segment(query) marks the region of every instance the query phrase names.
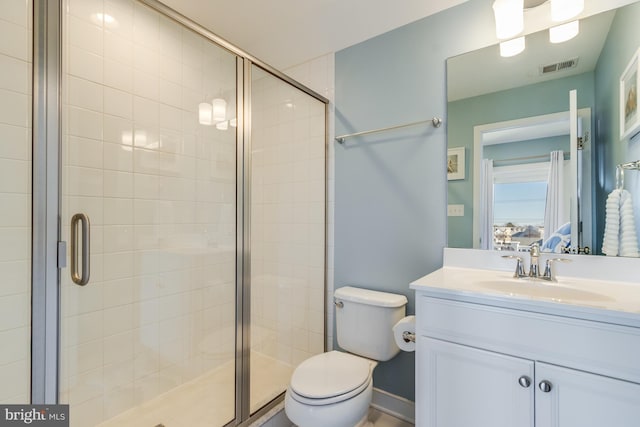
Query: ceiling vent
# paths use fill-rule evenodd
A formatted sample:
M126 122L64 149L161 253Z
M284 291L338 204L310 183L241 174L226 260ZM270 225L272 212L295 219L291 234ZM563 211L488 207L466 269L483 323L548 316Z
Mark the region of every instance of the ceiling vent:
M578 57L574 58L555 63L541 66L540 69L540 74L543 75L550 73L569 69L576 68L578 63Z

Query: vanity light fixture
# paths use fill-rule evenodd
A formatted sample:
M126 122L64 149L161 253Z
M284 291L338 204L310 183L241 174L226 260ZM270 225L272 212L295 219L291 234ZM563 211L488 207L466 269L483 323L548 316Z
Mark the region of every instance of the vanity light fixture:
M235 118L231 119L230 118L229 123L233 128L237 127L237 119Z
M551 10L551 17L554 22L559 22L568 20L576 16L582 12L584 8L584 0L550 0Z
M508 39L522 32L524 27L524 20L523 13L524 9L523 0L495 0L493 7L496 24L496 36L500 39Z
M579 32L579 21L577 20L571 22L554 27L550 27L549 31L550 43L561 43L569 40L575 37Z
M228 129L229 121L225 121L227 120L216 123L216 129L225 131Z
M516 55L522 52L525 48L525 37L524 36L517 38L500 43L500 55L503 57L511 57Z

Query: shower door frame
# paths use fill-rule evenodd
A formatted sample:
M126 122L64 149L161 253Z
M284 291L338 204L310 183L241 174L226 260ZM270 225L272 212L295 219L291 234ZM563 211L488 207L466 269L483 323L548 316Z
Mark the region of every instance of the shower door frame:
M62 0L33 0L33 134L32 269L32 343L31 404L58 404L59 398L60 316L60 287L61 269L66 268L66 236L62 236L61 217L61 143L62 7ZM156 0L136 0L236 55L237 120L236 147L236 296L235 417L227 426L245 426L268 411L282 400L282 394L251 416L249 399L251 275L250 263L251 249L250 211L251 199L251 66L256 66L325 104L325 177L327 169L328 120L329 100L265 63L233 45L186 17ZM327 281L327 187L325 178L325 226L324 287L326 295ZM325 297L325 336L327 322Z

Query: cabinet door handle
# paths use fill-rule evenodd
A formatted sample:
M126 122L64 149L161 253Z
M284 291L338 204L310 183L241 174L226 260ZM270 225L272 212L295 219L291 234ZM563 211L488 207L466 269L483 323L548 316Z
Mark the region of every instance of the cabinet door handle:
M86 214L78 213L72 216L70 227L71 225L71 275L73 282L81 286L85 285L89 282L90 274L90 223L89 218ZM78 224L81 224L82 234L82 248L81 259L82 273L78 271Z
M546 380L544 380L539 383L539 387L541 391L547 393L551 391L552 387L552 383Z
M518 383L524 388L528 388L531 384L531 379L527 376L523 375L518 379Z

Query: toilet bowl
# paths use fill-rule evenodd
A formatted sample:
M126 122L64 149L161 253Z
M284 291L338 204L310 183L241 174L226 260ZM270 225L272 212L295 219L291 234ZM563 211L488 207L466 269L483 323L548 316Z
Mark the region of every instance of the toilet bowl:
M365 425L369 406L371 401L373 385L372 374L377 362L354 355L337 351L332 351L314 356L306 360L295 370L285 396L285 410L290 420L298 426L309 427L352 427Z
M303 362L295 369L285 396L285 411L289 419L299 427L359 427L372 424L367 421L368 410L372 397L373 384L372 375L378 361L387 361L394 357L399 351L391 329L405 314L405 307L407 300L405 296L353 287L344 287L335 291L337 340L340 347L349 352L333 351L313 356Z

